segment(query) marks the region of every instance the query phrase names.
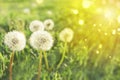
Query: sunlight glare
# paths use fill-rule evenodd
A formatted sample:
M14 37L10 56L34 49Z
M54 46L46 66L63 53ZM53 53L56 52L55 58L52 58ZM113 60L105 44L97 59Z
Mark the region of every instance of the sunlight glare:
M105 18L109 19L113 17L113 14L111 10L106 10L104 15L105 17Z

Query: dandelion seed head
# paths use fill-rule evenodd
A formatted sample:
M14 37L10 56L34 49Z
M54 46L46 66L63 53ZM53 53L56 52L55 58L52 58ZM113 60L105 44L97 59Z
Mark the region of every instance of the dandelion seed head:
M53 45L53 39L51 35L49 35L51 34L46 31L37 31L33 33L30 38L30 44L34 49L48 51L46 50L50 50Z
M36 31L40 31L38 30L43 31L44 29L44 25L41 21L37 20L35 20L31 22L29 27L30 29L30 31L35 32Z
M54 26L54 23L52 19L48 19L44 21L44 25L46 30L52 30Z
M13 31L9 32L5 35L4 40L5 45L6 45L11 49L9 50L16 51L20 51L24 49L26 44L26 40L24 34L20 32L16 31Z
M73 30L69 28L66 28L60 32L59 37L61 41L66 42L71 42L73 38L73 34L74 34Z

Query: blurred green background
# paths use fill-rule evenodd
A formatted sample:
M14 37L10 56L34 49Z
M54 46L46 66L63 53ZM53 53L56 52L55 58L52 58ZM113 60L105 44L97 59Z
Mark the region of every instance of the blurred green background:
M48 56L49 64L53 69L50 73L45 68L44 59L43 61L41 77L41 80L120 80L120 25L120 1L118 0L0 0L0 80L8 80L8 74L9 76L8 70L10 55L11 51L5 46L3 42L5 33L6 33L13 30L17 30L21 31L25 33L27 38L28 39L31 34L29 27L30 22L34 20L39 20L43 21L47 19L52 19L56 25L51 33L53 36L55 41L54 44L53 48L49 51L47 52ZM37 75L38 57L38 52L30 47L28 42L27 45L25 49L21 52L16 52L14 61L13 70L13 80L35 80ZM56 68L57 64L61 57L61 55L63 48L61 47L64 43L59 40L59 32L66 27L73 29L74 33L74 37L72 41L68 45L68 51L67 51L65 59L61 67L57 70Z

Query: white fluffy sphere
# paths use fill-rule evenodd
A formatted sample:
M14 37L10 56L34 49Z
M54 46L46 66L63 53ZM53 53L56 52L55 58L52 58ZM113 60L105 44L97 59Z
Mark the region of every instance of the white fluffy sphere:
M34 49L41 50L45 51L50 50L53 45L53 39L51 35L46 31L37 31L33 33L30 38L30 44Z
M20 51L24 49L26 44L26 40L24 34L18 31L12 31L10 32L9 32L5 35L4 40L5 45L6 45L11 49L9 50L16 51Z
M60 40L64 42L71 42L73 38L74 33L72 29L68 28L66 28L62 30L59 35Z
M46 30L52 30L54 26L54 23L52 19L48 19L44 21L44 25Z
M39 31L43 31L44 29L44 25L41 21L37 20L35 20L31 22L29 27L31 32Z

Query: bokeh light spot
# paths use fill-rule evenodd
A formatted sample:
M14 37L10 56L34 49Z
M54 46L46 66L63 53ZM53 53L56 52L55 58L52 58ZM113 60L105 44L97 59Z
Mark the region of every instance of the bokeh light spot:
M83 25L84 24L84 20L80 19L79 22L80 25Z

